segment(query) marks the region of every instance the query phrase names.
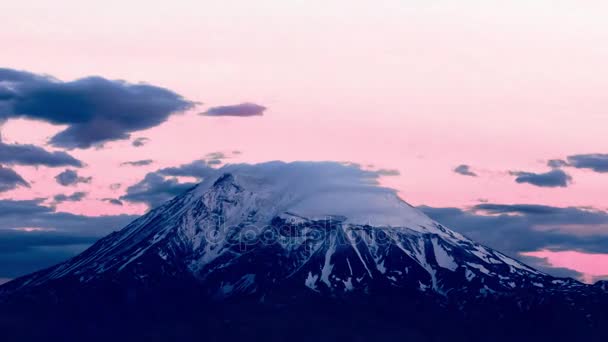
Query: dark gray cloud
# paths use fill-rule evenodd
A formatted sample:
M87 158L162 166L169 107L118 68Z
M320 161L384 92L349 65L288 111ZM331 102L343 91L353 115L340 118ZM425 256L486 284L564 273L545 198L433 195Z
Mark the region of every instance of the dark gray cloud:
M208 163L204 160L196 160L190 163L184 164L177 167L170 167L161 169L155 172L161 175L179 177L179 176L186 177L192 177L200 179L206 177L212 173L215 169L211 168Z
M83 163L65 152L61 151L50 152L38 146L27 144L7 144L1 141L0 142L0 163L15 165L26 165L33 166L42 165L50 167L69 166L78 167L82 167Z
M100 216L87 216L61 212L56 212L54 206L48 206L44 204L45 198L40 198L29 200L0 200L0 230L6 229L29 228L34 227L79 235L95 236L100 237L125 224L137 217L132 215Z
M154 161L150 159L147 159L145 160L129 161L121 163L120 165L123 166L133 166L137 167L138 166L145 166L150 165L155 162Z
M132 141L132 146L137 147L139 147L143 146L148 143L150 139L146 137L138 137Z
M68 234L49 231L38 232L34 231L27 232L23 231L0 230L0 279L9 278L14 278L46 268L66 260L74 256L83 251L99 238L92 236L75 236Z
M458 166L452 170L456 173L466 176L477 177L477 174L470 170L470 166L465 164L462 164Z
M14 200L0 200L0 278L12 278L22 275L53 265L79 253L99 238L113 231L121 228L137 217L132 215L100 216L86 216L54 211L53 207L43 205L44 199L18 201Z
M93 177L83 177L79 176L77 172L73 170L67 169L56 176L55 177L56 181L61 185L66 186L75 185L79 183L90 183Z
M518 183L526 183L540 187L567 187L573 178L561 169L554 169L550 171L545 173L519 172L521 171L511 171L510 174L516 177L515 181Z
M608 173L608 154L580 154L578 155L572 155L567 157L568 165L576 168L585 169L589 169L601 173Z
M60 194L54 196L53 198L55 203L70 202L76 202L80 201L86 197L88 193L84 192L76 192L70 195Z
M243 103L235 105L219 106L210 108L205 112L201 113L202 115L209 116L232 116L243 117L258 116L262 116L267 109L266 107L253 103Z
M101 200L107 202L109 202L108 203L119 206L123 206L123 202L118 199L110 198L105 198Z
M145 203L151 208L156 207L176 196L184 192L197 184L196 182L190 183L180 183L177 179L173 178L166 179L165 177L157 173L153 172L146 175L143 180L127 188L126 194L120 197L120 200L137 203Z
M165 122L171 114L191 109L195 104L168 89L146 84L133 84L118 80L109 80L98 76L84 78L73 81L63 82L54 78L10 69L0 69L0 120L20 117L44 121L59 125L67 125L68 127L51 138L50 143L55 146L66 148L87 148L113 140L128 139L131 132L147 129Z
M153 208L184 192L197 184L203 179L216 171L204 160L195 160L195 161L175 167L171 167L163 168L147 174L144 179L126 189L126 194L120 197L120 200L137 203L144 203ZM189 182L181 183L174 177L192 177L197 180L194 182Z
M32 215L50 212L53 211L53 208L43 206L44 198L36 198L38 199L24 200L10 200L6 199L0 200L0 222L4 218L13 215L27 215L32 214ZM2 227L0 224L0 228Z
M0 192L2 192L14 189L18 186L30 187L29 183L22 178L19 174L10 168L6 168L0 165Z
M590 208L574 207L558 207L530 204L505 204L483 203L466 210L455 208L436 208L424 206L420 207L426 214L441 223L483 244L516 258L524 260L533 266L552 274L565 274L569 272L573 275L577 273L570 270L561 270L550 267L545 260L529 257L522 257L519 253L546 249L554 251L572 250L590 253L608 253L608 213Z

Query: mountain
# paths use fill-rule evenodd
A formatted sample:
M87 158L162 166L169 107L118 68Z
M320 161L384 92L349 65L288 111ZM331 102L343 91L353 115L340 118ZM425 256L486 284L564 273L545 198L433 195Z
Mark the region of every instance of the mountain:
M605 336L608 318L601 308L606 304L605 286L589 286L570 279L553 278L499 252L479 244L439 224L399 198L394 190L378 186L376 173L337 163L287 163L275 162L256 165L229 165L220 169L202 183L102 239L81 254L61 264L15 280L0 287L0 326L17 338L99 339L150 340L184 339L235 340L260 333L259 339L334 340L338 337L388 339L408 337L415 341L432 341L450 337L452 341L497 340L536 340L585 337L592 341ZM29 322L42 323L39 330L23 334ZM307 330L300 335L293 335L293 329Z

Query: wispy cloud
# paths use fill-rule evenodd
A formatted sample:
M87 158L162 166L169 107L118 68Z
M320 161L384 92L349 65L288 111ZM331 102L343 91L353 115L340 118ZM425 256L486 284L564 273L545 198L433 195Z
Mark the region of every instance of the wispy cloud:
M230 116L243 117L258 116L262 116L267 109L266 107L253 103L240 103L242 104L231 105L212 107L200 114L206 116Z
M453 171L458 174L466 176L477 177L477 175L475 172L471 171L470 166L465 164L460 164L462 165L457 166Z

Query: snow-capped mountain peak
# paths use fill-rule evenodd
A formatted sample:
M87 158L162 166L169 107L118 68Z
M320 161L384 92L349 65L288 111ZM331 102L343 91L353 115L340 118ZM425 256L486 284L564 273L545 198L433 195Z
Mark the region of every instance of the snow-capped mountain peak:
M196 187L144 215L123 229L102 239L82 254L57 266L13 282L10 289L28 289L59 280L69 280L84 284L125 279L143 283L178 276L192 279L214 296L256 295L261 296L286 289L323 294L367 293L379 288L406 289L443 295L456 292L471 292L478 295L528 288L550 288L560 285L554 279L496 251L480 245L434 221L398 197L395 191L379 186L373 172L334 163L284 163L275 162L257 165L230 165L222 168Z

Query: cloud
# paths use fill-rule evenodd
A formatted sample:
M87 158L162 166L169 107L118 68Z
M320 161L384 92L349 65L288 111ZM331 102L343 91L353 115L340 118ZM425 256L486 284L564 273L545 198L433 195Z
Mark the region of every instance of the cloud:
M565 161L560 159L552 159L547 162L547 166L551 167L552 168L559 168L567 166L569 166L568 162Z
M232 116L243 117L258 116L262 116L267 109L266 107L252 103L243 103L235 105L219 106L210 108L205 112L201 113L201 115L208 116Z
M117 190L122 187L122 184L120 183L113 183L109 185L109 188L112 190Z
M119 206L123 206L123 202L118 199L110 198L105 198L101 200L107 202L109 202L108 203Z
M536 258L523 258L519 253L543 250L562 251L577 251L589 253L608 253L608 213L593 208L573 207L557 207L534 204L508 204L482 203L468 209L450 208L436 208L424 206L419 208L435 220L471 238L476 241L514 257L521 259L533 266L554 275L570 273L576 276L576 272L551 267L547 262Z
M136 203L145 203L151 208L158 206L174 197L195 186L203 179L217 171L213 168L204 160L196 160L189 163L174 167L163 168L149 173L139 182L131 186L126 189L126 194L120 197L120 200ZM180 183L176 177L192 177L196 179L196 182L190 182Z
M38 199L24 200L12 200L4 199L0 200L0 221L5 217L12 215L24 215L46 213L54 210L52 208L43 206L44 198L36 198ZM2 227L0 224L0 228Z
M561 169L554 169L550 171L545 173L519 172L521 171L511 171L510 174L516 177L515 181L518 183L526 183L540 187L567 187L573 178Z
M84 192L76 192L70 195L60 194L54 196L53 198L55 203L60 203L68 201L71 202L76 202L80 201L86 197L88 193Z
M43 205L44 198L29 200L0 200L0 278L12 278L29 273L62 261L80 252L101 237L128 224L138 216L130 215L98 216L87 216L55 211L55 207Z
M589 169L599 173L608 173L608 154L580 154L578 155L572 155L567 157L568 165L576 168L583 169Z
M1 141L0 142L0 163L15 165L26 165L33 166L42 165L50 167L70 166L77 167L82 167L84 164L67 153L62 151L50 152L38 146L26 144L7 144Z
M217 151L219 152L215 152L209 153L205 156L207 165L214 166L218 166L224 163L224 160L241 154L241 152L239 151L234 151L227 153L221 152Z
M398 176L401 174L399 170L395 169L379 169L375 171L378 175L383 176Z
M222 152L211 152L213 153L208 153L205 157L209 159L223 159L227 158L226 154Z
M129 161L121 163L120 165L123 166L146 166L152 164L154 161L150 159L147 159L145 160Z
M29 183L23 179L20 175L10 168L6 168L0 165L0 192L2 192L14 189L18 186L30 187Z
M93 177L80 177L76 171L67 169L56 176L55 177L56 181L61 185L66 186L75 185L79 183L90 183Z
M52 206L44 205L45 198L25 201L0 200L0 278L12 278L50 265L66 259L82 251L99 237L125 225L136 217L127 215L92 217L59 212ZM198 183L179 183L175 177L185 176L194 177L197 181L224 172L230 172L238 169L248 173L262 172L271 177L279 177L277 182L290 181L302 191L346 191L350 193L358 191L378 191L377 184L380 175L374 171L362 170L354 166L348 166L335 163L298 163L288 164L277 162L265 163L258 167L245 164L233 164L221 169L213 169L203 161L197 160L190 163L170 168L164 168L148 174L142 181L128 188L124 199L156 206L164 201L189 189ZM380 191L395 193L391 190L382 188ZM365 201L363 211L370 206ZM310 182L301 182L301 179L310 179ZM111 198L103 200L114 204Z
M96 76L64 82L49 76L38 75L23 71L0 68L0 121L12 118L25 118L44 121L58 125L68 125L65 129L51 138L50 142L53 146L65 148L87 148L110 141L130 138L131 133L156 126L166 121L171 114L185 111L194 107L194 103L167 89L142 83L134 84L119 80L110 80Z
M164 176L185 177L192 177L201 179L210 175L215 169L211 168L208 163L204 160L195 160L193 162L181 165L177 167L170 167L161 169L155 172Z
M150 139L146 137L138 137L132 141L132 146L136 147L140 147L145 145L146 144L150 141Z
M126 194L120 197L120 200L137 203L145 203L151 208L156 207L196 185L198 183L181 183L175 178L166 179L162 175L153 172L146 175L143 180L127 188Z
M478 175L470 170L470 166L465 164L462 164L458 166L453 170L456 173L466 176L477 177Z

